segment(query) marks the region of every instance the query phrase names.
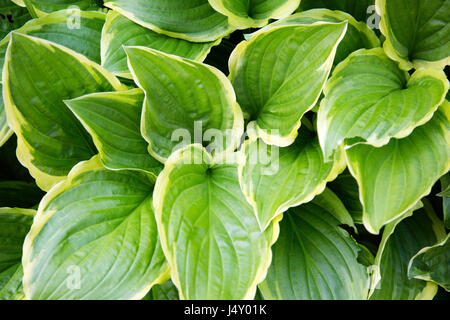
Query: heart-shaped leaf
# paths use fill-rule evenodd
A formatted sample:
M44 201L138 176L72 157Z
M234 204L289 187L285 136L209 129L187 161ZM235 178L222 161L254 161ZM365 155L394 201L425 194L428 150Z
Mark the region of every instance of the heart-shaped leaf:
M245 0L209 0L210 5L217 11L228 17L229 24L238 29L257 28L266 25L270 19L281 19L289 15L298 8L301 0L253 0L249 1Z
M436 181L450 169L450 109L447 101L435 114L433 118L426 124L415 129L411 135L403 139L392 139L390 143L380 148L375 148L371 146L362 144L353 147L346 151L349 169L358 182L361 200L364 208L363 221L366 229L373 233L378 234L383 225L399 217L412 208L420 199L428 194Z
M168 267L158 239L158 233L152 205L153 179L140 172L106 170L101 164L99 159L96 155L91 160L82 162L73 168L67 179L54 188L46 195L41 203L30 232L25 241L23 258L24 274L24 288L27 299L43 299L47 300L66 299L142 299L154 283L160 283L167 279Z
M118 12L139 24L156 32L177 38L195 42L205 42L214 41L231 33L233 29L228 23L227 17L214 10L210 5L207 0L154 0L150 1L144 0L109 0L104 3L105 6Z
M25 237L29 231L35 214L35 210L12 208L0 208L0 300L4 300L23 299L24 295L23 291L22 282L23 270L21 261L22 255L22 247Z
M171 268L171 277L179 291L181 299L253 299L257 284L263 280L270 262L271 254L270 247L278 236L278 222L274 220L274 225L262 232L251 207L247 202L240 189L237 173L237 165L232 163L215 164L208 152L198 145L190 145L173 153L166 163L164 169L158 177L154 193L154 206L163 248Z
M413 68L426 67L441 69L450 64L450 2L446 0L398 0L394 1L376 0L377 11L381 14L380 30L386 38L384 48L389 57L399 62L402 69L409 70Z
M330 211L334 206L334 201L328 201L328 197L319 196L314 201L291 209L285 214L280 224L280 235L272 250L273 254L272 262L265 280L259 287L265 299L289 300L334 299L338 300L349 299L367 299L369 290L369 279L366 267L358 262L359 245L348 233L338 226L343 223ZM346 216L351 220L350 216L347 211Z
M142 117L141 132L149 144L149 151L152 156L163 162L177 149L195 142L207 144L209 149L216 154L235 150L240 144L240 140L243 134L243 121L242 112L236 101L234 90L228 79L219 71L213 67L201 63L160 52L149 48L139 47L126 47L130 67L135 81L145 92L144 108Z
M381 49L377 48L369 50L360 50L354 53L336 67L324 90L325 97L321 102L318 114L318 129L319 139L326 158L330 159L334 150L343 143L349 146L358 143L366 143L378 147L385 145L393 138L402 138L409 135L414 128L427 122L442 103L449 88L449 84L444 72L425 69L418 70L409 78L408 74L398 68L396 63L388 58Z
M196 43L170 37L163 34L157 33L138 24L116 12L111 10L108 13L105 25L103 29L101 45L102 55L102 66L116 75L132 79L130 71L128 70L126 53L121 46L143 46L197 61L203 61L213 45L214 46L219 42L214 42Z
M269 30L256 33L250 40L241 42L233 52L230 58L230 79L236 91L237 99L247 117L252 121L249 125L254 128L254 132L268 144L287 146L293 143L296 137L303 114L313 108L319 98L332 66L336 50L347 29L347 22L341 23L320 23L313 25L297 25L279 26Z
M8 124L18 137L18 146L17 155L20 162L29 169L31 174L42 189L48 190L59 181L63 180L72 167L80 161L91 158L96 152L95 148L89 135L70 110L64 104L63 100L70 99L92 92L119 90L125 89L117 79L98 65L79 54L67 48L45 40L13 32L8 48L3 73L3 94L7 116Z
M242 162L239 168L239 179L242 190L248 201L253 207L263 231L269 225L272 220L290 208L308 202L323 191L327 182L335 179L339 173L343 171L346 165L343 153L337 154L334 162L325 163L317 138L305 129L291 146L284 148L279 148L275 146L268 146L260 139L246 142Z
M140 132L140 124L144 95L141 89L134 89L127 91L98 93L90 94L71 100L64 102L82 123L86 129L91 135L95 145L99 151L102 162L108 169L125 169L142 170L152 174L156 177L162 169L161 163L151 157L147 150L147 143L142 136Z

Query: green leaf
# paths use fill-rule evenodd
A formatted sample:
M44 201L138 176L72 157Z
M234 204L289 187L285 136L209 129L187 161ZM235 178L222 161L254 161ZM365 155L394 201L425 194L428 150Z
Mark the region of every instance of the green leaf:
M22 181L0 181L0 207L13 207L30 208L38 204L42 198L46 194L37 187L35 183L26 182Z
M353 16L356 20L361 21L365 21L367 16L369 7L374 4L375 0L302 0L298 9L302 11L317 8L325 8L333 10L339 10L348 13Z
M72 14L70 10L64 10L52 13L40 18L29 21L23 26L15 32L28 35L51 41L66 47L86 56L89 59L100 64L100 45L101 33L105 20L106 15L104 13L94 12L80 11L79 21L79 25L71 25L71 16ZM4 63L5 55L11 35L9 35L0 41L0 68L2 68Z
M248 41L241 42L236 48L230 58L230 79L236 91L237 99L247 117L252 121L249 125L259 137L263 139L265 143L281 146L287 146L293 143L296 137L303 114L313 108L320 96L323 87L331 69L337 47L344 36L347 28L347 22L342 23L321 23L314 25L297 25L279 26L267 31L263 30L257 33Z
M190 145L173 153L166 163L164 169L158 177L155 188L153 201L159 230L164 251L171 267L171 277L178 289L181 299L214 299L225 300L254 299L257 284L263 280L270 263L271 253L270 247L278 236L278 222L274 221L273 226L262 232L251 207L246 201L240 189L237 173L237 165L230 161L225 164L214 163L209 153L199 145Z
M337 23L347 21L348 23L348 27L345 35L339 45L335 55L334 66L342 61L353 52L362 48L370 49L380 46L380 41L374 32L368 27L366 23L356 21L353 17L346 13L341 11L333 11L326 9L315 9L301 12L300 12L266 26L263 30L269 30L275 27L283 25L313 24L321 21Z
M269 146L259 139L246 142L242 162L239 167L239 178L241 187L248 202L253 206L262 230L266 228L272 220L290 208L310 201L324 190L327 182L335 179L339 173L343 171L346 165L344 157L342 152L337 155L334 162L325 163L317 138L305 129L291 146L284 148Z
M6 111L5 111L3 98L1 92L0 95L0 147L4 145L6 143L13 133L10 129L7 122ZM0 91L2 91L2 84L0 81Z
M171 280L169 280L165 282L164 283L155 285L143 299L144 300L179 300L178 290Z
M358 185L356 181L350 173L346 170L341 174L333 181L327 184L327 187L337 195L351 215L355 223L362 224L363 222L362 217L363 213L363 209L359 197L359 192Z
M39 17L45 16L48 13L61 10L67 9L71 10L73 15L75 16L82 10L98 10L98 6L96 0L22 0L32 15Z
M101 91L123 90L124 86L111 74L99 66L78 53L49 41L13 32L7 51L5 65L3 71L3 93L8 123L18 137L18 144L17 155L20 162L27 167L39 186L44 190L48 190L55 184L64 179L72 167L79 162L90 158L97 153L89 135L73 114L64 104L63 100L71 99L89 93Z
M261 27L267 24L270 19L281 19L291 14L300 5L300 0L253 0L249 1L245 0L209 0L210 5L217 11L228 17L229 24L238 29L257 28Z
M9 0L0 0L0 41L4 37L11 31L20 27L27 21L31 19L31 17L27 9L16 5Z
M402 217L388 224L384 230L382 240L376 258L375 263L377 270L374 278L376 280L372 288L373 292L370 299L374 300L401 300L424 299L432 299L437 290L437 286L431 283L415 279L410 280L408 277L408 264L411 258L422 248L429 245L435 244L441 232L443 232L443 226L434 213L429 202L424 202L425 207L411 214L413 215L406 218Z
M125 169L146 171L156 177L162 169L162 165L156 160L151 157L147 151L147 143L142 136L140 132L140 122L144 97L142 90L138 89L133 89L128 91L96 93L90 94L71 100L65 102L68 107L77 117L92 137L95 145L99 152L102 162L108 169L117 170Z
M400 63L400 67L405 70L409 70L413 68L428 67L441 69L450 64L450 2L446 0L400 0L394 1L376 0L377 11L379 12L381 17L380 30L386 38L384 48L389 57Z
M242 112L237 103L232 85L222 73L213 67L197 62L185 59L148 48L140 47L125 47L128 57L129 65L135 81L145 92L144 108L142 116L141 131L144 137L149 144L149 151L152 156L162 162L166 161L172 152L186 145L193 143L203 143L216 154L229 151L234 151L240 144L240 140L243 134L243 121Z
M329 209L335 205L331 202L327 205L323 198L319 205L314 201L289 210L285 215L280 224L280 235L272 250L273 254L272 262L265 280L259 287L265 299L294 300L334 299L338 300L351 299L366 299L369 291L369 279L366 267L358 262L358 252L360 248L354 239L345 231L338 226L340 222Z
M446 238L435 245L421 249L410 261L408 267L408 277L413 278L430 281L439 285L447 291L450 291L450 234L448 234Z
M364 225L369 232L378 234L383 225L399 217L409 210L422 198L428 194L436 181L450 169L450 108L445 103L428 123L415 129L411 135L401 140L392 139L390 143L380 148L375 148L371 146L362 144L353 147L346 151L348 165L349 169L358 182L360 193L360 198L364 208L363 219Z
M427 122L442 103L449 88L449 84L444 72L426 69L417 70L410 78L408 74L398 68L396 63L388 58L381 48L367 50L360 50L352 54L336 67L324 90L325 97L321 102L318 114L318 129L319 139L326 158L330 159L335 149L343 143L348 146L360 143L365 143L378 147L385 145L393 138L402 138L408 136L415 128Z
M100 299L104 300L127 299L142 299L153 285L166 280L168 275L168 267L158 239L158 233L152 205L153 179L140 172L106 170L101 164L99 159L96 155L91 160L82 162L73 168L67 179L54 188L46 195L41 203L30 232L25 241L23 258L24 274L24 289L27 299L53 300L60 299Z
M0 295L0 300L5 300L22 299L24 296L22 284L22 276L23 274L21 261L22 255L22 245L32 223L35 212L35 210L12 208L0 208Z
M111 0L105 2L104 6L112 9L139 24L156 32L177 38L195 42L205 42L214 41L231 33L233 29L228 23L227 17L217 12L209 5L208 0L154 0L150 1L144 0Z
M102 56L102 66L116 75L127 78L132 78L130 71L128 70L126 53L121 46L145 46L171 54L177 55L181 57L198 61L203 61L213 46L219 43L217 42L195 43L184 40L173 38L153 31L133 22L115 11L109 11L103 31L101 44Z

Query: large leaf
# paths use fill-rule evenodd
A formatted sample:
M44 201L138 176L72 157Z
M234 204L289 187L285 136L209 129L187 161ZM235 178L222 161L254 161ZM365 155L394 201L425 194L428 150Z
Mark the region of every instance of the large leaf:
M390 143L380 148L375 148L371 146L362 144L351 148L346 151L349 169L358 182L360 193L360 198L364 208L363 221L367 230L377 234L383 225L399 217L409 210L423 197L428 194L436 181L450 169L450 108L445 103L428 123L415 129L411 135L401 140L392 139Z
M213 67L197 62L185 59L148 48L140 47L126 47L130 67L135 81L145 92L144 108L142 117L141 132L149 144L149 153L163 163L178 147L193 143L200 143L209 144L209 148L217 154L226 151L233 151L239 146L243 131L243 121L242 112L237 103L232 85L222 73Z
M179 300L178 290L171 280L169 280L161 284L158 284L152 287L152 288L143 299L144 300Z
M263 30L269 30L277 26L283 25L312 24L322 21L338 23L344 21L348 21L348 27L345 35L337 49L334 61L334 65L336 65L342 61L353 52L362 48L370 49L380 46L380 41L374 32L368 27L366 23L356 21L353 17L346 13L341 11L333 11L326 9L314 9L309 11L300 12L278 21L272 23L264 28Z
M218 42L195 43L180 39L173 38L153 31L133 22L115 11L110 11L107 16L106 22L103 29L101 45L102 55L102 66L116 75L128 78L132 78L130 71L128 70L126 53L121 46L143 46L148 47L168 53L180 56L185 58L199 61L203 61L210 50Z
M358 185L356 181L350 173L346 170L341 174L333 181L326 186L335 193L343 203L345 207L351 215L355 223L362 224L362 220L363 210L362 205L359 198L359 192Z
M245 142L244 158L239 168L239 179L242 190L249 203L253 206L262 230L266 228L273 219L290 208L308 202L323 191L327 182L335 179L346 166L344 157L342 152L337 155L335 161L325 163L317 138L305 129L291 146L284 148L269 146L259 139Z
M154 193L154 206L163 248L171 268L171 277L178 289L181 299L253 299L257 284L263 280L271 259L270 247L278 235L278 222L274 220L274 225L262 232L251 207L246 201L239 186L236 163L214 164L210 155L199 145L190 145L172 154L157 180Z
M273 247L273 259L265 280L259 287L265 299L292 299L299 300L322 299L328 300L333 299L341 300L346 299L367 299L369 290L369 279L366 267L358 262L359 245L348 233L339 227L342 222L331 211L335 204L324 198L318 204L316 199L311 202L289 210L285 215L280 224L280 237ZM346 216L351 219L347 211Z
M442 224L435 215L429 203L424 202L425 207L413 213L411 217L397 219L386 226L384 230L382 240L376 258L375 263L377 271L374 277L378 282L374 282L373 293L371 296L371 300L401 300L424 299L432 299L437 290L437 286L431 283L415 279L410 280L408 277L408 265L411 258L421 249L426 246L434 244L444 231Z
M408 275L409 277L433 282L443 287L446 291L450 291L450 233L447 237L435 245L421 249L410 261L408 267Z
M450 1L446 0L398 0L394 1L376 0L377 10L381 17L380 29L386 38L384 45L384 49L389 56L400 63L400 67L406 70L422 67L432 67L441 69L446 65L450 64Z
M0 40L7 34L11 31L20 27L27 21L32 18L29 14L27 9L16 5L10 0L0 0Z
M101 164L99 159L96 155L91 160L82 162L73 168L67 179L54 188L46 195L41 203L30 232L25 240L23 257L24 275L24 290L27 298L51 300L60 299L142 299L154 283L159 283L167 279L168 267L160 245L152 204L153 179L140 172L106 170Z
M30 12L34 17L40 17L44 16L48 13L61 10L67 9L71 10L73 15L75 16L79 14L80 10L98 10L97 0L22 0Z
M72 14L70 10L63 10L46 15L41 18L31 20L15 32L29 35L57 43L84 55L89 59L100 64L100 45L101 33L105 20L106 15L104 13L94 12L80 11L79 21L79 25L72 27L68 23ZM9 41L11 35L9 35L0 41L0 68L2 68L4 63L5 55Z
M414 128L427 122L442 103L449 88L449 84L444 72L424 69L418 70L409 78L408 74L398 68L396 63L388 58L380 48L368 50L360 50L352 54L335 69L331 78L327 83L324 90L325 97L321 102L318 114L318 129L319 139L326 158L330 159L335 149L343 143L349 146L356 143L366 143L378 147L385 145L393 138L402 138L409 135Z
M165 34L169 36L195 42L203 42L214 41L227 35L234 30L228 23L227 17L219 13L212 8L207 0L154 0L150 1L146 0L109 0L104 3L105 6L111 8L139 24L156 32Z
M281 19L292 13L300 5L300 0L231 0L209 0L210 5L217 11L227 16L228 18L229 24L238 29L257 28L266 25L270 19Z
M0 295L0 300L22 299L24 296L22 284L22 279L23 271L21 262L22 256L22 246L25 238L31 226L35 212L35 210L12 208L0 208Z
M49 41L13 32L7 51L5 65L3 71L3 94L7 114L8 124L18 137L18 144L17 155L22 164L29 169L31 174L42 189L47 190L59 181L63 180L72 167L80 161L88 159L97 152L90 137L81 124L64 104L63 100L77 97L90 92L120 90L124 88L117 79L101 67L78 53Z
M92 137L95 145L99 151L102 162L108 169L127 169L142 170L152 174L156 177L162 169L162 165L156 160L150 156L147 150L147 143L142 136L140 132L140 122L144 97L142 90L137 89L120 92L110 92L89 94L69 101L65 101L66 105L72 110Z
M356 20L361 21L365 21L367 16L369 7L374 4L375 0L302 0L298 9L299 10L307 10L315 8L327 8L333 10L338 10L346 12L352 15Z
M267 31L263 30L257 33L248 41L241 42L236 48L230 58L230 79L236 91L237 99L243 110L251 121L250 126L254 127L255 133L267 143L282 146L288 146L294 142L303 114L313 108L320 96L323 87L331 69L337 47L344 36L347 28L347 22L342 23L321 23L314 25L297 25L279 26Z

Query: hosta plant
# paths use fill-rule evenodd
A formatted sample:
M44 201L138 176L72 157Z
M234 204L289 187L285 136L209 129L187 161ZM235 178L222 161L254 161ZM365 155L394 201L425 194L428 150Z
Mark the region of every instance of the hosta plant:
M450 220L450 113L448 69L450 62L450 0L324 0L320 1L298 0L119 0L97 1L0 0L0 288L0 299L144 299L149 300L208 299L429 299L445 297L450 288L449 234Z

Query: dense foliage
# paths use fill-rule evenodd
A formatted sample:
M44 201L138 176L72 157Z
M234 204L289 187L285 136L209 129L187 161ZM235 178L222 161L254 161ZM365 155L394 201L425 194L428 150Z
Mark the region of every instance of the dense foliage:
M450 120L449 83L445 70L450 63L450 0L107 0L0 0L0 166L0 299L428 299L443 297L450 288L450 173Z

